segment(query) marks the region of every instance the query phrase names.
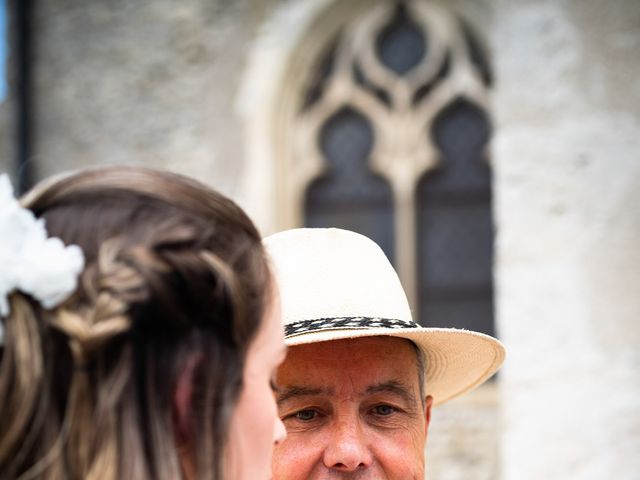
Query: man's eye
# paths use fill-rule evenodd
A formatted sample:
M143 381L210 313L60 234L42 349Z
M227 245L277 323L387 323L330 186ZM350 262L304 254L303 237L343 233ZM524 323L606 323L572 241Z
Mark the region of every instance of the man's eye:
M298 412L295 413L294 416L297 420L305 421L309 421L314 420L317 416L317 412L314 410L309 410L311 409L307 410L302 410Z
M396 412L398 410L397 409L391 406L387 405L378 405L372 409L375 414L382 416L387 416L392 414Z

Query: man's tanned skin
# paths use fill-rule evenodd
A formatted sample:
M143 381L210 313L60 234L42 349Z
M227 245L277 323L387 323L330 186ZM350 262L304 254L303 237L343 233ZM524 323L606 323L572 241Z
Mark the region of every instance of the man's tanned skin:
M290 347L288 355L277 376L278 391L277 396L279 412L287 430L287 438L275 448L273 466L274 480L369 479L420 480L424 479L424 451L432 401L431 397L421 398L421 387L416 368L416 351L407 340L391 337L369 337L329 341Z

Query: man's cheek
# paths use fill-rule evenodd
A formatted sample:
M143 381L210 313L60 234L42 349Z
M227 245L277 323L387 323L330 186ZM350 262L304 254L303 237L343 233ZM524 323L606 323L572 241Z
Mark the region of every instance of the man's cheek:
M273 464L273 480L299 480L308 478L314 464L320 456L317 450L314 446L315 442L305 440L301 435L288 433L287 438L274 449Z
M424 476L424 454L422 446L422 442L417 441L414 435L402 434L404 435L392 435L386 438L382 441L375 442L376 458L379 463L385 472L388 478L395 480L422 479Z

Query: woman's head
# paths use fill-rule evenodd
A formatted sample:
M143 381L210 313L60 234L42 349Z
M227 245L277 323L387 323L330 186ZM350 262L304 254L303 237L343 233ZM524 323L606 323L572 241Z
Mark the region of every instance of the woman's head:
M86 262L75 293L61 305L48 311L27 295L16 293L10 296L11 313L5 320L5 347L0 368L0 402L4 409L0 423L0 472L14 478L24 472L39 478L179 478L185 469L197 471L200 478L221 478L222 461L233 410L241 391L246 356L269 308L274 289L258 232L243 211L229 199L193 181L177 175L134 167L114 167L84 171L39 185L23 199L23 204L44 220L49 234L81 247Z

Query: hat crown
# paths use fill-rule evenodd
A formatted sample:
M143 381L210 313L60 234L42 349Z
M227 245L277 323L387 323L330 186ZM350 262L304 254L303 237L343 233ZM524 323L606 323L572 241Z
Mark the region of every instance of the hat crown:
M407 298L394 269L380 247L370 239L355 232L334 228L300 228L286 231L269 236L264 241L267 250L271 257L275 275L280 287L281 304L284 323L289 324L300 321L327 318L360 317L394 319L411 322L412 318Z
M382 335L408 339L425 353L425 377L426 393L434 398L434 406L443 403L481 384L497 370L504 360L505 350L499 341L481 333L447 328L423 328L412 322L409 305L396 273L379 246L366 237L344 229L293 229L265 238L265 246L272 259L274 273L279 284L285 330L285 341L290 347L301 348L304 344Z

